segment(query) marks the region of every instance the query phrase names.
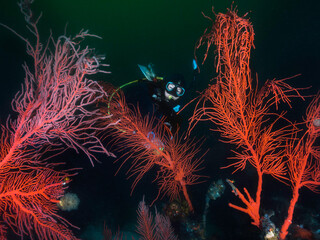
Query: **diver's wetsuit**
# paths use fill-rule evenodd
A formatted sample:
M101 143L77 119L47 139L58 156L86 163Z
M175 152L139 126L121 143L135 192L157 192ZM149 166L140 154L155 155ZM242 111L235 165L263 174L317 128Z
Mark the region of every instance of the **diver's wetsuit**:
M165 97L166 83L164 80L160 80L156 79L153 81L148 82L148 88L150 95L152 98L155 104L156 108L156 115L160 118L164 117L165 121L166 125L167 123L171 129L171 132L174 133L177 131L180 126L182 122L182 117L175 112L174 108L178 105L179 99L177 100L170 99L170 100Z

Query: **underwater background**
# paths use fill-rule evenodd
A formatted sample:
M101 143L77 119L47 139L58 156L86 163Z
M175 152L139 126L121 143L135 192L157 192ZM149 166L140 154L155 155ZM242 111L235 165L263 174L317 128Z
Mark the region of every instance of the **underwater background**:
M95 0L89 1L35 0L32 7L36 15L42 12L42 17L38 25L41 37L44 42L52 30L54 37L64 34L65 28L68 35L74 35L82 29L89 29L90 33L99 35L102 39L91 38L86 41L90 47L95 48L97 53L105 55L111 75L98 75L95 79L109 82L117 86L142 77L137 64L146 65L153 62L155 72L161 76L166 76L172 73L180 73L184 75L187 85L184 103L188 102L207 86L215 75L213 67L213 58L200 67L198 82L190 88L193 77L192 61L194 57L194 45L211 22L200 13L213 17L211 10L213 5L215 13L224 12L232 6L232 1L219 0L215 1L201 0L197 1L165 0L148 1ZM242 0L234 2L240 16L248 12L255 31L255 48L252 52L251 63L252 77L257 73L260 82L275 78L280 79L301 74L289 82L296 88L313 87L305 91L305 95L315 94L320 88L320 27L319 1L279 1L275 0L257 1ZM60 156L60 161L66 162L68 167L80 167L79 175L73 177L68 191L78 195L80 202L77 210L60 213L69 221L81 230L74 229L75 235L86 240L102 240L104 222L115 231L120 230L130 232L135 232L137 206L144 196L147 203L151 203L157 194L157 185L152 182L154 172L149 172L142 180L131 194L132 179L127 180L126 167L115 176L120 163L113 163L115 159L101 156L94 167L83 155L70 152ZM219 141L219 134L207 130L213 126L206 122L198 125L191 135L195 138L204 137L206 141L202 146L202 153L209 149L204 158L202 174L209 177L204 183L190 187L191 200L195 206L194 222L200 221L203 211L206 192L211 182L228 178L234 179L238 187L247 186L249 191L255 189L256 174L249 166L246 170L231 175L233 169L219 169L230 162L226 159L232 156L232 147ZM30 57L26 55L24 42L5 28L0 27L0 89L1 123L4 123L8 114L12 113L10 104L13 97L20 88L24 78L23 63L30 61ZM230 189L227 185L224 194L219 198L211 203L207 219L209 239L259 239L259 230L250 224L250 217L227 206L229 202L238 203L238 199L232 194ZM265 184L262 196L262 207L276 212L275 223L281 224L286 216L286 209L291 196L290 187L284 185L267 176L263 179ZM320 196L303 188L294 215L294 223L306 225L310 221L320 222L320 216L316 215L320 210ZM31 40L31 35L15 1L7 1L0 4L0 22L12 28L23 36ZM131 103L142 105L142 112L148 112L149 99L145 88L137 86L130 86L123 91ZM308 101L293 100L293 110L288 109L288 118L293 121L302 121ZM190 105L181 113L184 121L180 132L186 131L188 120L194 108ZM154 204L160 212L168 201L165 197ZM10 239L20 239L12 235Z

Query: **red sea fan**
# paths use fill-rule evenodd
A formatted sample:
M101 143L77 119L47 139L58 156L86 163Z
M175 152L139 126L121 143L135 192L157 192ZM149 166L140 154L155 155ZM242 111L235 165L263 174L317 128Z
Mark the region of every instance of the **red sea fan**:
M6 235L7 231L7 227L1 222L0 223L0 240L7 240Z
M108 107L111 115L113 113L113 121L118 120L117 125L114 125L111 135L117 148L124 152L123 158L121 166L131 159L131 166L128 171L130 177L136 176L131 189L134 189L136 185L149 170L154 167L158 168L156 180L160 186L158 197L160 193L164 193L173 198L179 197L179 193L182 192L188 203L191 210L193 210L192 204L187 191L187 186L197 183L200 177L197 173L201 160L195 157L199 151L199 144L188 140L183 142L177 135L173 136L169 130L161 120L157 120L152 116L147 116L143 117L137 108L131 109L128 107L122 95L117 92L110 101L109 99Z
M280 234L280 239L285 239L288 233L289 226L291 225L296 204L299 198L301 188L306 187L315 193L319 193L320 179L320 150L318 144L320 133L320 127L313 123L320 119L320 94L318 93L307 108L307 114L305 123L306 129L302 136L298 136L298 134L294 134L291 140L286 144L286 154L292 191L292 197L288 211L288 215L282 226Z
M33 65L29 68L25 63L24 68L26 75L21 91L16 94L12 102L12 107L15 112L16 118L9 117L6 124L1 126L0 149L0 213L1 221L0 234L1 238L5 233L2 223L9 227L22 238L25 234L33 239L56 240L69 239L76 239L68 228L71 224L57 214L57 203L60 197L64 194L65 184L64 178L70 175L63 171L57 172L53 170L57 165L48 162L68 148L84 152L92 162L96 159L95 153L104 153L112 156L104 147L95 133L99 129L95 122L111 117L102 113L97 109L92 109L96 102L106 94L98 83L88 79L88 75L95 74L101 71L100 59L94 56L93 50L87 47L81 48L80 43L88 36L92 36L86 31L82 31L74 37L61 36L55 41L51 35L46 45L41 45L37 24L40 18L36 19L30 9L30 5L33 1L24 0L19 5L27 21L28 27L35 38L35 45L6 26L26 43L28 53L32 58Z
M290 97L301 97L297 89L293 88L285 82L286 79L269 81L259 91L257 84L255 86L251 76L250 63L251 50L253 47L254 33L252 25L246 14L242 17L238 16L237 11L232 9L225 14L221 13L215 14L215 20L210 28L208 28L200 39L196 48L206 45L205 60L209 53L210 45L215 44L216 64L215 68L218 75L202 94L190 122L190 130L200 121L210 121L218 127L214 130L221 134L224 142L234 144L237 148L235 152L234 162L228 165L235 167L235 171L244 170L249 162L256 170L258 177L256 194L253 198L245 188L242 195L239 190L235 189L236 194L243 202L246 207L241 207L231 204L230 206L248 214L253 220L252 224L260 227L260 205L263 179L263 175L268 174L282 181L286 180L286 170L284 156L286 141L290 137L291 133L296 131L296 127L284 118L284 113L270 113L271 106L277 108L280 101L290 104ZM284 123L279 124L282 119Z
M73 226L67 221L58 215L58 208L56 204L63 195L65 191L66 187L64 179L70 175L66 172L57 172L47 167L38 167L33 168L29 167L21 167L18 169L13 168L10 172L2 172L0 168L0 180L1 184L0 191L0 210L2 219L17 235L22 236L26 234L32 239L41 239L45 240L56 239L77 239L72 233L68 226Z

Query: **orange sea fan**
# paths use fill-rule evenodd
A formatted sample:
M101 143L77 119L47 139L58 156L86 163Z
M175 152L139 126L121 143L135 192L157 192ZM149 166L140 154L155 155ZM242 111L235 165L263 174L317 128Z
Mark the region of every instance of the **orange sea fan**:
M291 137L291 133L297 131L296 126L284 118L284 113L270 113L270 109L273 105L277 108L280 101L286 102L290 106L290 97L301 97L297 89L293 88L284 81L287 79L268 81L262 89L258 89L258 84L254 84L249 65L254 36L253 26L246 15L239 17L236 10L231 9L225 14L221 13L215 14L213 25L205 30L196 47L206 46L205 60L209 52L210 46L214 43L216 58L215 67L217 74L214 81L202 94L193 115L190 119L190 132L199 121L210 121L218 127L214 130L220 133L224 142L234 144L237 149L233 158L234 162L228 165L235 167L235 171L244 169L249 162L256 170L258 177L257 191L254 199L245 188L245 196L236 189L237 194L246 206L245 208L232 205L231 206L250 215L254 225L259 226L260 222L259 212L262 187L262 178L264 174L269 174L282 181L286 178L286 169L283 154L285 150L286 140Z
M293 133L293 136L286 146L286 152L287 162L292 191L292 198L288 210L288 214L282 226L280 233L280 239L285 239L288 233L288 229L292 222L294 210L296 204L299 198L300 193L299 192L302 187L306 187L312 191L318 193L320 192L319 188L320 184L320 155L319 146L316 144L320 136L320 130L319 126L314 124L314 121L320 119L320 94L318 93L307 108L307 114L305 122L306 126L306 130L302 136L298 136L297 133Z

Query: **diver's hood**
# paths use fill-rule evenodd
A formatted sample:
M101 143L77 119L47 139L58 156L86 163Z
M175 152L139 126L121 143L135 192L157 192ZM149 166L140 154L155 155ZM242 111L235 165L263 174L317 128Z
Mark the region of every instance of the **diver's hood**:
M171 82L175 83L175 84L183 87L185 82L184 76L182 74L178 73L173 73L175 74L172 74L164 78L165 82Z

